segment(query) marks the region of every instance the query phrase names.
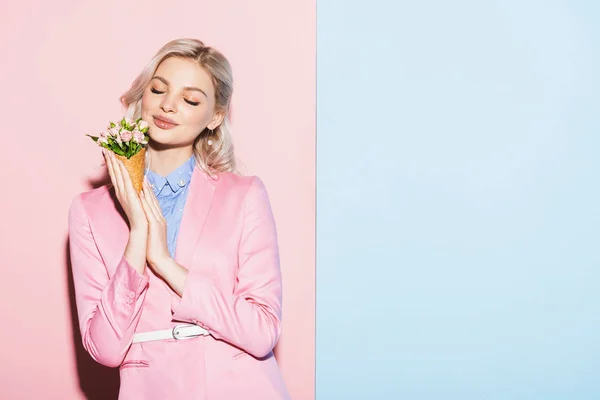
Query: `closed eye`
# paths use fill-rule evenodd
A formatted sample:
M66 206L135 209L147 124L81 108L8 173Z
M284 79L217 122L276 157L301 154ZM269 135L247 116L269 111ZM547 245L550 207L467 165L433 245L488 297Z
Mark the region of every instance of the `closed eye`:
M197 106L201 103L199 102L195 102L190 100L184 99L187 103L193 106ZM151 88L151 92L155 94L164 94L164 91L158 91L157 89L153 88Z

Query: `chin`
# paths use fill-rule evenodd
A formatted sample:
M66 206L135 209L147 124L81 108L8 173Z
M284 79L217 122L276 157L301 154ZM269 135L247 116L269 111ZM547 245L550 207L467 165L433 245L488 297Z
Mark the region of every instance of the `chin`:
M150 141L156 143L154 144L167 145L172 145L173 137L171 134L165 131L161 131L161 130L154 127L153 127L149 130L148 134Z
M181 142L181 139L177 140L177 138L170 135L168 136L164 134L149 134L150 140L150 144L155 150L165 149L180 148L185 147L192 144L185 142Z

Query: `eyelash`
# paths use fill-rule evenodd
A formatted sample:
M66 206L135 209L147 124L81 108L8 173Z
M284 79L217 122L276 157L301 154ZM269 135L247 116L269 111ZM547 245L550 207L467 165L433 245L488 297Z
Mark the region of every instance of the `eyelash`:
M194 102L186 99L184 99L187 103L193 106L197 106L201 103L198 102ZM161 92L153 88L151 88L151 92L155 94L162 94L165 92Z

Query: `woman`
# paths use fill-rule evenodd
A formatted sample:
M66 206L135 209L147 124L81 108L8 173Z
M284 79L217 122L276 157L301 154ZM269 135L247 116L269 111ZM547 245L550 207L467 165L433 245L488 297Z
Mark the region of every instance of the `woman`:
M98 363L120 368L121 383L119 399L281 399L289 397L272 351L281 331L281 280L276 229L265 187L259 178L238 176L235 172L234 157L227 121L232 92L232 77L229 63L221 53L197 40L185 39L170 42L159 51L121 99L134 118L141 117L150 124L146 180L142 192L136 193L124 165L109 152L104 154L112 184L81 194L74 199L69 214L70 249L80 327L84 347Z

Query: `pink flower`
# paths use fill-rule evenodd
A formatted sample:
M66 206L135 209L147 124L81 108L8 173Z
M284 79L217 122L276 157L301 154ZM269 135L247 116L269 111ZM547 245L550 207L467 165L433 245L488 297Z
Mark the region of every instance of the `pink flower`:
M142 132L136 131L134 131L133 134L134 141L140 144L146 144L145 140L145 136Z
M142 130L148 127L149 126L147 122L143 120L141 120L138 126L138 129L141 130Z
M110 136L110 130L106 130L108 131L102 131L104 132L100 133L99 137L105 139Z
M110 136L117 137L119 136L119 128L115 127L108 130Z
M98 144L108 144L108 141L106 136L102 136L102 134L97 141Z
M120 138L121 136L122 141L127 142L128 142L132 139L133 135L131 131L130 131L125 130L120 133Z

